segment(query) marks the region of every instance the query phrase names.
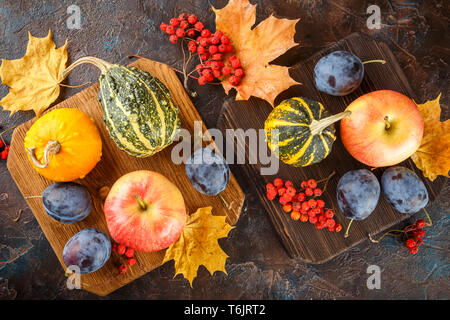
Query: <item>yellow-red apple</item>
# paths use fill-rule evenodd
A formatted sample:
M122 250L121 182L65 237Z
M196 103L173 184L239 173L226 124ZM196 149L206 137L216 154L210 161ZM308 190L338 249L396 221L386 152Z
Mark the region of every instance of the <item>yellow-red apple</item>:
M345 147L352 156L359 161L371 167L381 167L394 165L403 161L409 157L417 150L421 143L424 127L423 120L417 106L412 99L400 93L390 90L378 90L364 95L353 101L346 109L351 111L351 115L341 120L340 131L342 141Z
M157 172L143 170L129 173L118 179L111 188L104 205L104 210L108 228L112 238L118 243L134 249L138 251L151 252L165 249L178 239L184 227L186 220L186 211L183 197L179 189L165 177Z

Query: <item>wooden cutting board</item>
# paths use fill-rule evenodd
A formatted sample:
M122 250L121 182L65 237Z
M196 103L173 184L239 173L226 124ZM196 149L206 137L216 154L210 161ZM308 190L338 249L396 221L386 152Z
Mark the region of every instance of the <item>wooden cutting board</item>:
M253 165L249 164L239 167L268 213L281 240L289 255L306 263L319 264L327 261L355 245L368 239L369 234L375 235L409 217L397 212L381 197L375 210L365 221L354 221L349 238L344 238L344 231L349 221L339 211L336 200L336 188L339 178L348 171L367 167L350 156L339 139L339 125L337 125L337 139L329 156L320 163L303 168L294 168L281 162L278 174L271 176L261 176L260 167L266 167L259 162ZM303 84L292 87L277 97L276 104L289 97L302 96L322 102L332 114L342 112L351 101L364 94L378 89L390 89L403 93L414 99L411 87L392 53L385 43L376 41L365 35L353 34L292 67L290 71L291 77ZM342 223L343 229L340 233L330 232L326 229L318 230L311 224L293 220L283 210L278 201L268 201L265 195L265 185L276 177L293 181L295 187L299 187L302 180L313 178L319 180L328 176L335 170L337 174L330 180L325 194L321 197L328 206L336 209L338 222ZM383 65L375 63L366 65L364 79L359 89L344 97L335 97L320 92L314 87L313 72L316 62L325 55L335 50L345 50L354 53L363 61L375 59L384 59L387 63ZM218 126L221 130L241 128L245 130L250 128L263 129L265 121L272 109L269 103L260 99L252 98L247 101L228 100L224 104ZM426 184L431 199L434 199L443 184L444 178L439 178L433 183L423 177L410 159L401 164L415 171ZM247 147L247 141L238 137L235 144ZM384 169L380 168L373 171L377 177L380 178ZM249 163L248 152L246 163Z
M85 220L76 223L66 224L58 222L52 219L45 213L41 199L32 196L40 196L46 187L53 183L38 174L32 167L27 157L23 144L25 134L35 120L31 120L16 128L13 134L7 165L12 176L40 225L63 267L62 252L67 241L75 234L84 228L95 227L109 234L102 209L102 196L100 190L104 187L111 187L118 178L127 173L137 170L153 170L161 173L178 186L184 196L187 212L192 213L201 207L212 206L214 215L224 215L228 217L227 222L233 225L237 222L244 200L244 195L233 175L231 175L229 185L221 194L229 205L228 209L218 196L213 197L200 194L192 186L186 176L184 164L176 165L171 161L171 151L176 142L162 151L149 158L135 158L118 149L113 141L109 139L107 131L102 121L101 106L97 99L97 94L99 87L97 83L55 106L55 108L66 107L78 108L92 117L100 131L103 143L103 153L102 158L95 168L85 179L77 181L87 187L93 198L95 208ZM99 295L106 295L161 265L165 250L153 253L136 253L137 263L124 274L119 274L117 268L121 263L118 255L114 253L106 265L96 272L81 276L81 284L83 289ZM169 89L175 102L180 107L181 127L193 132L194 121L202 121L175 73L168 65L149 60L142 59L130 64L143 70L160 79ZM203 132L208 136L206 129L203 123Z

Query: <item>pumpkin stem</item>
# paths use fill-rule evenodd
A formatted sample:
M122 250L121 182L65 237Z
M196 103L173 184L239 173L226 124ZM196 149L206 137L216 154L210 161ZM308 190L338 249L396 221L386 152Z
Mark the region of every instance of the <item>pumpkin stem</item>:
M64 70L62 73L60 82L62 82L74 68L81 64L88 63L92 64L99 68L102 73L102 74L106 72L112 65L112 64L101 59L94 57L86 56L88 57L83 57L77 60Z
M311 134L314 135L321 134L322 131L329 126L345 117L350 116L351 112L352 111L345 111L320 120L313 120L310 125Z
M48 167L49 163L49 154L54 154L54 155L60 152L61 146L59 142L54 140L49 140L51 141L48 141L47 145L44 150L44 155L43 157L44 161L43 165L36 157L35 152L36 147L32 147L27 149L29 155L32 162L37 168L44 169Z

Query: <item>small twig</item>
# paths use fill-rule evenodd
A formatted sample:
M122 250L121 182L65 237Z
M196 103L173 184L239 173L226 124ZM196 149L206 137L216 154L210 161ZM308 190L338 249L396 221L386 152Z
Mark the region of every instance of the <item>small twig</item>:
M23 211L23 209L20 209L18 212L18 216L12 220L14 221L12 222L18 222L20 218Z
M89 84L92 84L92 82L90 81L87 82L83 84L77 85L68 85L60 83L59 85L63 87L71 88L75 88L82 87Z

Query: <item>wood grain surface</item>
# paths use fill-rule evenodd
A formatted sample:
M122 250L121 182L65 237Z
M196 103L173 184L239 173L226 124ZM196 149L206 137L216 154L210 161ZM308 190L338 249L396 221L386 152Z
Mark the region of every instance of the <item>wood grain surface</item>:
M289 255L307 263L318 264L326 262L339 254L374 235L409 217L408 215L397 212L380 196L380 200L374 212L364 221L354 221L348 238L344 238L344 230L349 222L338 209L336 198L336 188L339 178L348 171L363 168L371 169L351 157L342 144L339 138L339 125L337 125L337 139L329 156L320 163L302 168L295 168L280 162L280 169L275 176L260 175L261 163L244 165L242 169L258 198L263 204L281 240ZM293 78L303 84L292 87L277 97L276 103L293 96L301 96L320 101L333 114L342 112L351 101L364 94L375 90L388 89L400 92L414 99L413 92L406 78L389 48L385 43L376 41L367 35L351 34L346 38L330 46L291 68L290 73ZM312 178L319 180L330 175L333 171L337 172L328 184L326 192L321 198L326 202L326 206L334 209L337 214L337 222L342 223L343 229L340 233L330 232L326 229L318 230L311 224L292 220L283 210L278 201L268 201L265 195L265 185L276 177L293 181L295 187L299 187L301 181ZM360 88L345 97L335 97L320 92L314 87L313 72L316 62L323 56L335 50L344 50L354 53L363 61L375 59L384 59L386 64L373 63L365 65L365 76ZM252 97L249 101L239 101L229 100L225 102L222 112L223 117L219 122L219 127L223 130L227 128L258 129L264 128L264 122L273 108L266 102ZM430 194L430 200L434 199L445 179L440 177L432 183L423 177L410 159L409 159L400 164L414 170L424 181ZM247 140L237 138L236 144L244 145L248 151ZM379 180L384 168L378 168L373 171Z
M77 181L87 187L93 198L95 208L85 220L76 223L66 224L55 221L46 214L40 196L45 188L53 183L39 175L32 167L28 159L23 145L24 137L34 120L29 121L14 130L7 166L13 178L34 214L63 267L62 253L64 245L74 234L85 228L95 227L109 234L107 228L102 207L105 196L103 190L110 188L117 179L126 173L138 170L153 170L161 173L178 186L184 196L187 212L193 214L199 207L212 206L214 215L226 215L228 223L234 225L238 220L244 200L244 195L232 174L229 185L221 194L230 206L226 207L218 196L212 197L200 194L192 186L186 176L184 164L176 165L171 161L171 151L176 142L162 151L149 158L135 158L118 149L114 142L109 139L107 131L102 120L101 107L97 99L98 83L97 83L55 106L54 108L67 107L78 108L92 117L100 131L103 144L103 151L102 158L95 168L85 179ZM118 254L112 254L111 258L104 267L93 273L80 276L82 288L99 295L106 295L161 265L165 250L152 253L136 253L137 263L124 274L119 275L117 268L121 263ZM181 127L193 132L194 121L201 121L200 117L181 84L174 71L167 65L149 60L141 59L131 64L143 70L160 79L169 89L175 102L180 107ZM209 136L205 127L202 122L202 129L205 135Z

